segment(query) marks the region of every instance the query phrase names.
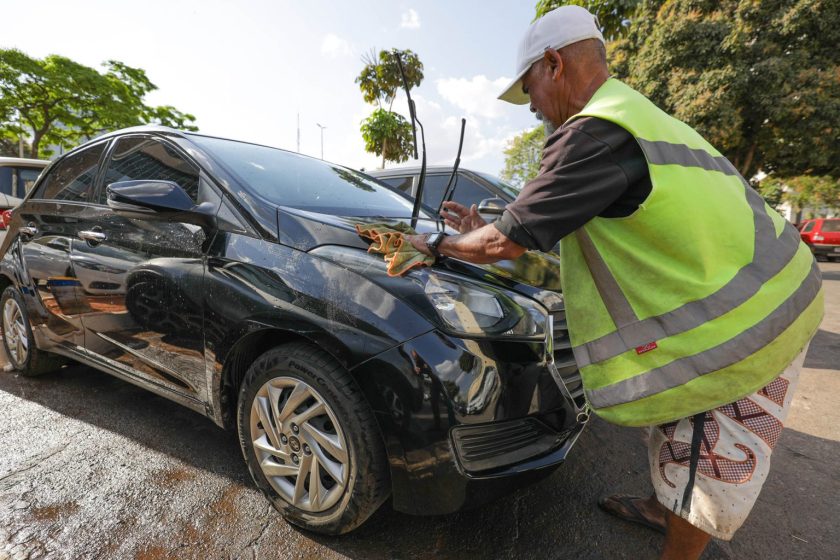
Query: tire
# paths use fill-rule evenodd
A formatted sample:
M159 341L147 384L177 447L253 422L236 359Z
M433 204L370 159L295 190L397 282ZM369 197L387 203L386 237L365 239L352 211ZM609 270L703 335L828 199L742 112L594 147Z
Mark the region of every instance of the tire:
M359 387L349 373L324 352L310 344L295 342L277 347L260 356L248 370L239 392L237 421L240 444L247 466L256 484L288 522L317 533L333 535L346 533L361 525L390 495L388 463L380 432L374 416ZM265 430L266 423L275 429Z
M38 349L35 344L25 304L19 291L14 286L9 286L4 290L0 299L0 312L2 316L0 323L0 329L2 333L4 349L8 359L13 367L20 375L31 377L42 375L59 369L67 361L61 357L47 353Z

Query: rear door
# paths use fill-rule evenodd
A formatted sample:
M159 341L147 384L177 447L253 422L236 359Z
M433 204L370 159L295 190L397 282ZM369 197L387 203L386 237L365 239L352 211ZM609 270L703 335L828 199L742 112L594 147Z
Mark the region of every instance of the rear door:
M81 218L76 236L73 240L72 261L87 304L82 317L86 347L93 356L126 373L181 395L205 401L203 304L204 250L209 244L211 233L189 223L122 217L107 207L106 187L113 182L135 180L164 180L176 182L190 194L197 203L214 197L201 178L199 168L181 151L163 139L143 135L118 137L110 151L96 200Z
M23 226L19 230L21 258L28 278L23 281L29 286L24 295L29 309L33 332L42 348L61 346L81 351L84 343L81 316L85 310L84 298L80 297L80 283L73 270L70 255L72 241L76 234L80 218L94 194L95 180L108 142L101 142L65 157L54 166L38 187L38 192L19 209Z

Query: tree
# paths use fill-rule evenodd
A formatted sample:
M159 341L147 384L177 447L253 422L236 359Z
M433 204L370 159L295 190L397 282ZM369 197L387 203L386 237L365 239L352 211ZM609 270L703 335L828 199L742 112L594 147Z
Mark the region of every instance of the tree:
M413 152L411 124L402 116L392 111L394 101L403 84L396 57L401 58L409 89L419 86L423 79L423 66L416 54L409 50L402 51L394 49L390 51L382 50L377 56L374 51L362 58L365 65L356 80L366 102L377 106L373 113L362 122L361 130L365 143L366 151L382 156L382 168L386 161L402 162L408 159Z
M542 152L546 140L544 127L542 124L529 131L525 131L512 139L504 151L505 157L505 166L501 173L501 178L520 188L525 183L536 176L539 170Z
M33 58L16 49L0 49L0 136L7 138L24 136L31 138L29 156L37 159L44 152L42 147L52 145L62 148L70 148L85 140L110 130L143 124L154 123L190 130L198 130L193 124L195 117L169 106L152 107L143 102L144 95L158 88L148 79L144 70L111 60L104 63L105 73L58 55L50 55L42 59Z
M751 177L760 169L772 175L782 177L813 175L840 177L840 158L836 157L840 139L840 61L836 53L840 38L840 11L835 0L644 0L638 6L626 36L610 47L612 74L629 83L667 112L691 125L729 158L745 177Z
M788 203L796 213L795 222L801 221L801 212L806 208L812 208L816 210L823 208L840 208L840 180L829 176L811 176L782 177L770 176L762 180L759 184L758 190L769 204L775 208L784 203Z
M558 7L571 4L581 6L586 8L597 17L606 40L610 41L626 33L634 12L641 0L539 0L536 5L536 19Z

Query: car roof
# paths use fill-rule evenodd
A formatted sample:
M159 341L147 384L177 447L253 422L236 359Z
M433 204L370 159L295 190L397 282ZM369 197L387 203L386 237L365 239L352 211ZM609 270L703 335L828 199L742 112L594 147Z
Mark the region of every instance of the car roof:
M382 177L396 175L419 174L421 167L417 166L412 166L410 167L399 167L387 169L381 169L369 170L363 171L367 174L376 177ZM453 169L453 166L427 166L427 173L437 173L441 172L446 173L451 173ZM459 167L459 172L478 173L472 170L461 167Z
M43 168L49 165L51 163L49 161L45 160L22 158L4 157L0 157L0 166L7 165L18 165L23 166L38 167Z

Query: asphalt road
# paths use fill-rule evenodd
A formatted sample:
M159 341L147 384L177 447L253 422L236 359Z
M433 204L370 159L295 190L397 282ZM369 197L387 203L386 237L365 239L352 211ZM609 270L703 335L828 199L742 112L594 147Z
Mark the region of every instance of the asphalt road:
M480 509L444 517L412 517L394 512L387 504L356 532L336 539L307 534L285 523L251 485L235 439L203 417L97 371L79 365L35 380L0 372L0 560L36 558L303 558L461 558L594 558L656 558L663 539L659 534L612 519L594 506L598 496L614 491L646 494L651 491L641 430L618 428L595 419L580 439L568 462L544 482ZM840 559L840 285L840 264L822 263L827 297L827 316L809 351L789 420L773 457L773 469L751 517L731 543L714 541L703 558Z

